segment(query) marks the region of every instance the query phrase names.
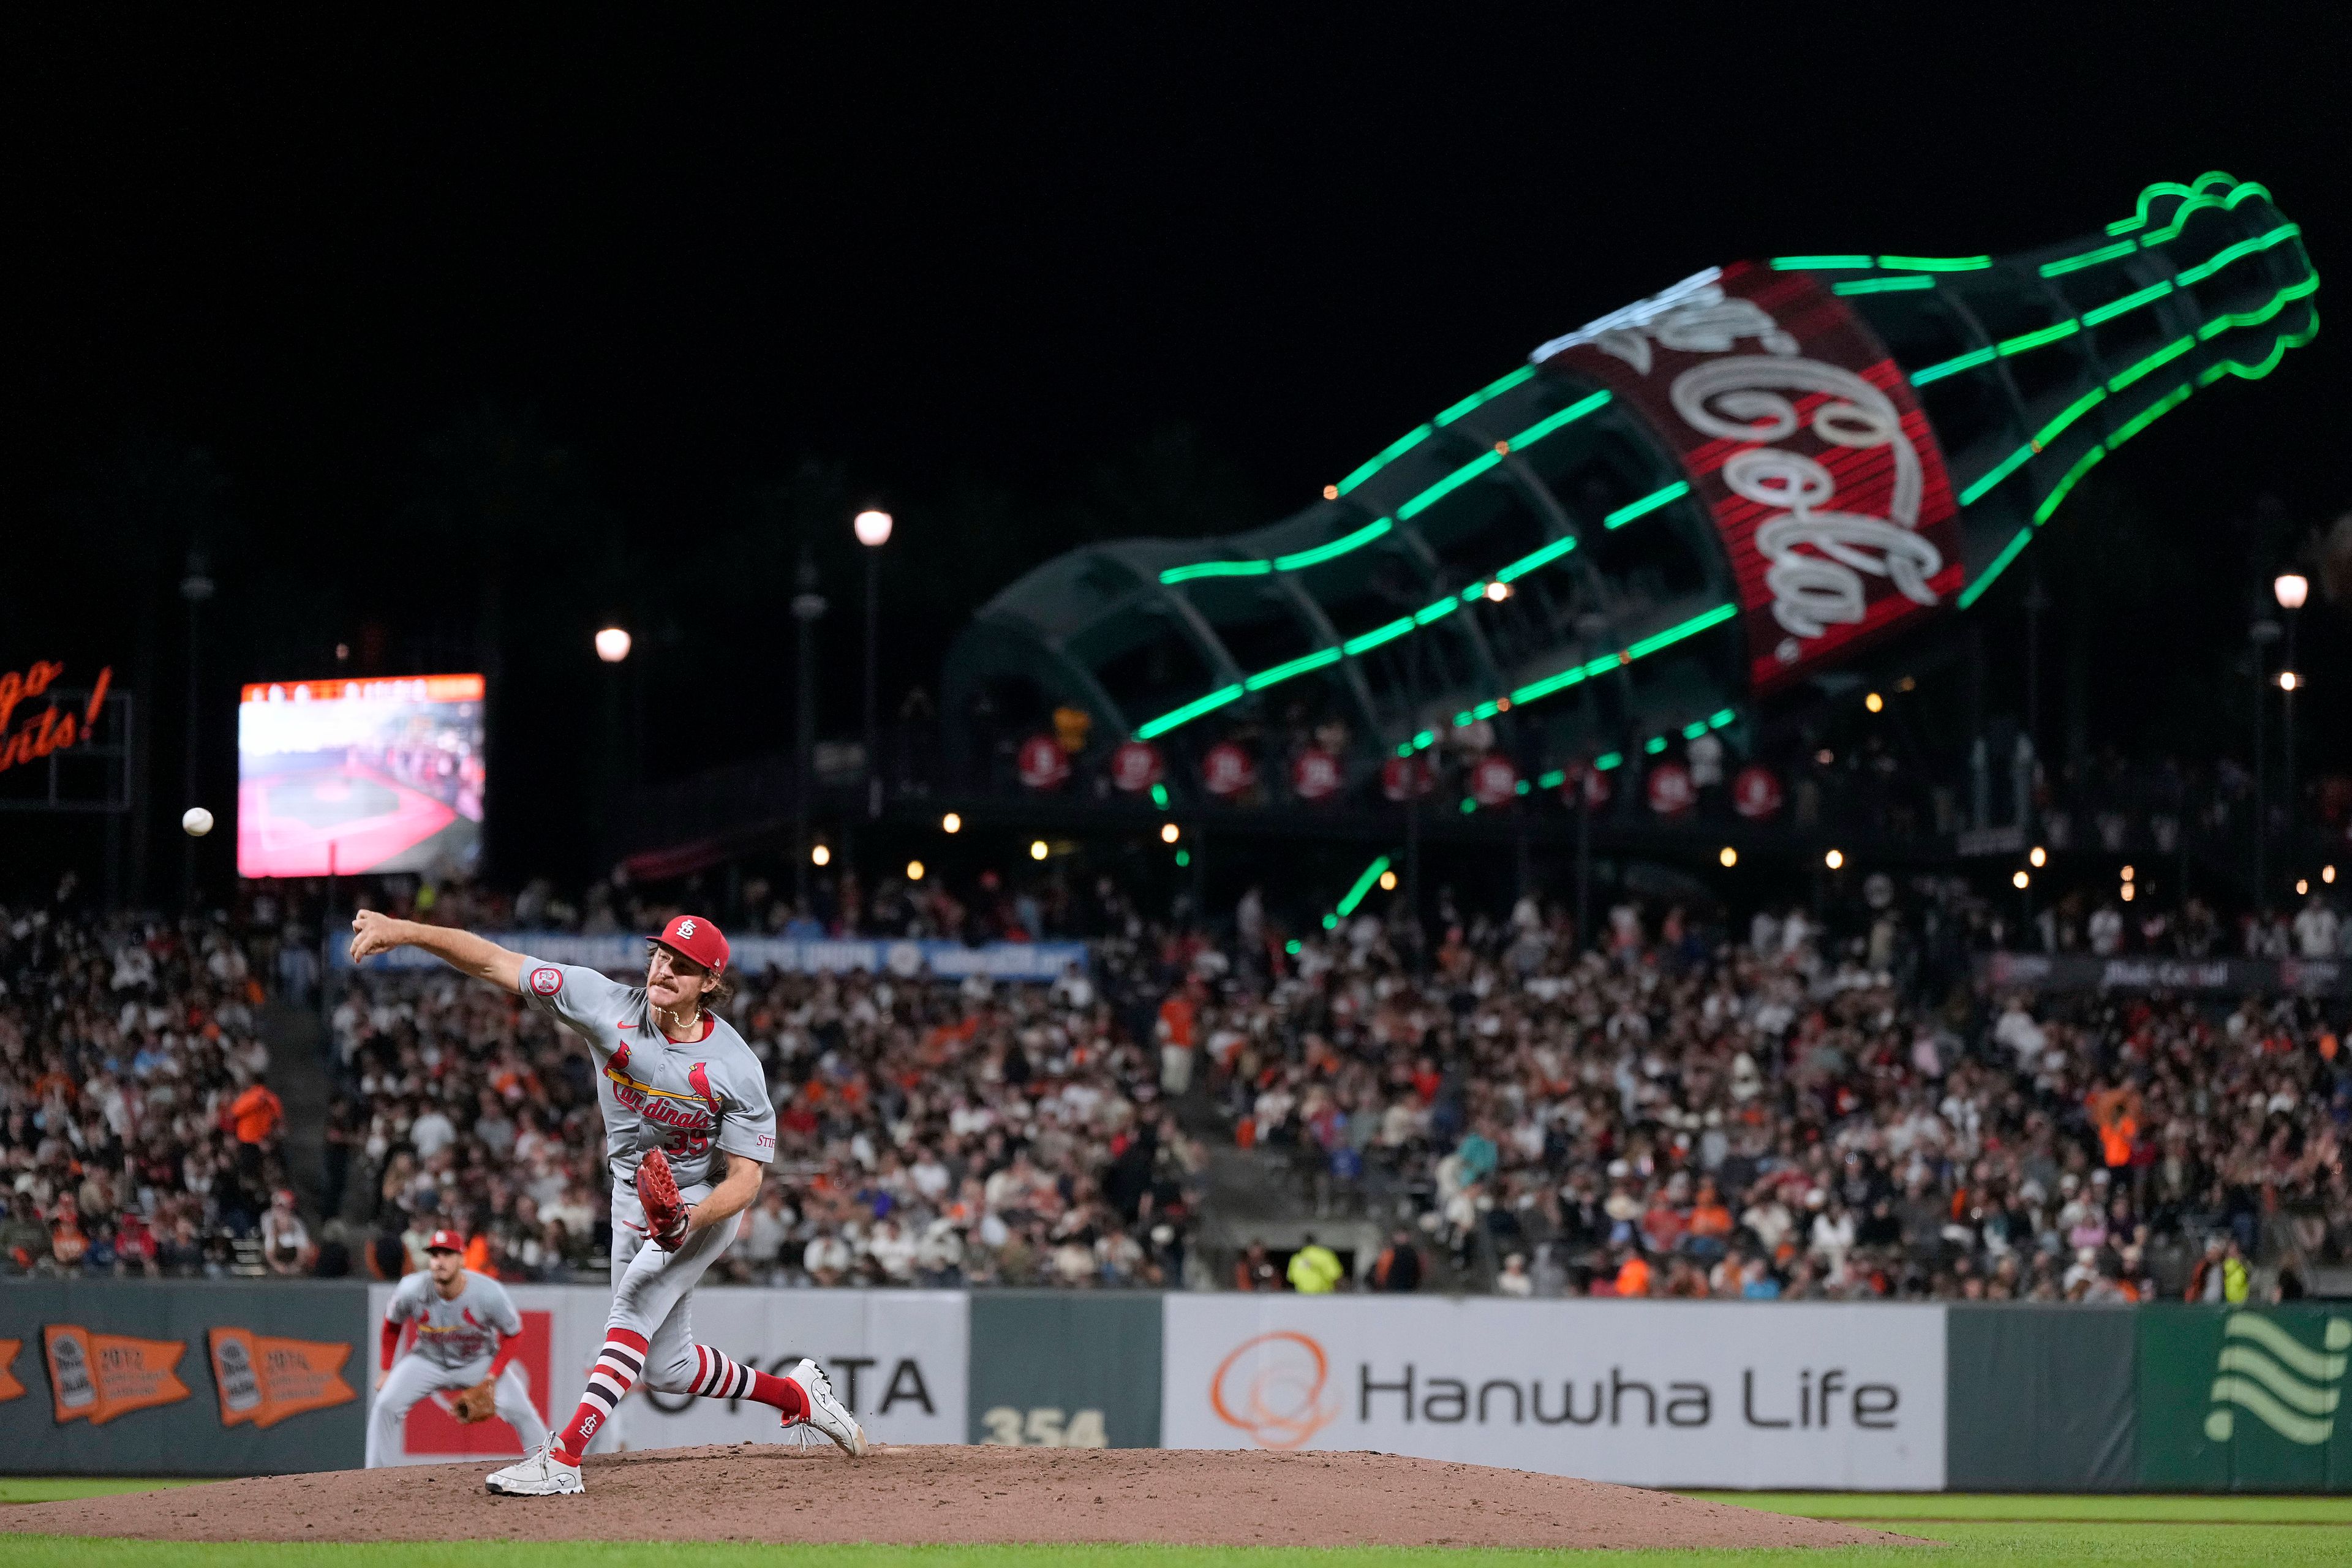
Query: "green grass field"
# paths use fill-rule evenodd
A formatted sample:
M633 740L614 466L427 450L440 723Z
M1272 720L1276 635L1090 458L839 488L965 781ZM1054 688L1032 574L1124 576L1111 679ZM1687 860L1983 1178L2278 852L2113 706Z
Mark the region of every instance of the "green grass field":
M1946 1543L1933 1548L1838 1550L1837 1568L2038 1568L2065 1564L2263 1564L2265 1568L2297 1568L2352 1562L2352 1497L2308 1498L1700 1493L1737 1506L1861 1522ZM1107 1563L1130 1568L1478 1568L1557 1560L1565 1553L1471 1550L1063 1546L751 1546L722 1543L610 1544L504 1542L361 1545L285 1543L209 1545L0 1535L0 1564L56 1564L59 1568L1072 1568ZM1752 1568L1822 1562L1818 1552L1664 1551L1608 1554L1609 1568L1711 1564ZM27 1503L198 1482L0 1479L0 1504Z

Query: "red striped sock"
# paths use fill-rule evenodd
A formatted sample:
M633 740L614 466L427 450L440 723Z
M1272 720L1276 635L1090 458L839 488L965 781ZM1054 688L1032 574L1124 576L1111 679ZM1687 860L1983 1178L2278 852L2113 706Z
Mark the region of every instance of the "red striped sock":
M780 1409L787 1421L803 1418L808 1415L807 1400L797 1384L732 1360L723 1352L697 1343L698 1373L689 1391L698 1395L718 1398L746 1398Z
M554 1441L554 1457L565 1463L579 1465L593 1436L642 1373L648 1341L644 1337L625 1329L610 1328L575 1415Z

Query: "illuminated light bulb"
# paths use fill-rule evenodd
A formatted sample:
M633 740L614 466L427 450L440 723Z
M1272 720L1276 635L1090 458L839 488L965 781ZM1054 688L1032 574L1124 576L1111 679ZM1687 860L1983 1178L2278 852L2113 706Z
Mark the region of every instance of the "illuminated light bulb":
M1824 858L1824 862L1828 868L1834 870L1842 868L1845 861L1843 852L1835 847L1828 850Z
M614 625L599 630L594 634L593 646L598 658L604 662L616 665L627 658L633 645L633 636L625 628Z
M1045 842L1042 840L1032 841L1029 851L1032 860L1043 861L1048 857L1049 849Z
M2136 869L2132 865L2125 865L2120 871L2120 879L2126 884L2135 880Z
M2047 854L2045 848L2040 846L2035 846L2031 850L2028 857L2030 864L2036 868L2042 868L2047 863Z
M950 835L960 832L963 821L958 813L949 812L942 816L941 823L942 831Z
M1498 456L1508 455L1510 448L1507 440L1498 440L1495 443L1494 449Z
M1176 824L1171 822L1163 825L1160 832L1161 842L1172 845L1178 841L1181 830Z
M2278 686L2284 691L2292 693L2298 689L2301 683L2298 674L2292 670L2282 670L2276 678Z
M921 881L925 876L926 868L923 862L918 859L908 861L906 870L907 879L911 881Z
M1511 597L1513 591L1509 584L1502 582L1489 582L1485 591L1485 597L1490 602L1500 603Z
M893 531L894 520L888 512L869 509L856 513L853 521L854 532L860 543L870 548L886 544Z
M2021 868L2013 873L2011 879L2012 886L2021 890L2029 887L2031 879L2029 873Z
M1720 865L1727 868L1732 868L1737 865L1738 858L1736 848L1727 846L1720 849L1718 858Z
M1874 690L1865 696L1864 706L1868 711L1874 714L1882 711L1885 706L1885 701L1881 694Z
M1383 871L1378 883L1383 891L1393 891L1399 884L1398 875L1392 870Z
M2298 896L2306 896L2309 891L2309 883L2307 879L2298 879L2295 884L2295 890Z
M1906 675L1899 679L1895 686L1898 691L1907 693L1915 689L1917 684L1916 678Z
M2136 889L2131 883L2123 884L2120 889L2120 897L2123 902L2132 902L2136 896Z
M1834 764L1834 752L1828 748L1823 748L1816 752L1814 759L1818 765L1825 767Z
M831 858L831 852L828 847L821 843L813 847L810 853L812 863L819 867L828 866Z
M2332 884L2336 879L2336 868L2332 864L2323 867L2322 877L2323 882Z
M1336 484L1327 484L1323 489L1322 494L1326 500L1336 500L1339 497L1339 492Z
M2273 587L2277 603L2284 609L2294 610L2302 608L2306 602L2309 587L2308 578L2299 574L2289 573L2279 575L2274 581Z

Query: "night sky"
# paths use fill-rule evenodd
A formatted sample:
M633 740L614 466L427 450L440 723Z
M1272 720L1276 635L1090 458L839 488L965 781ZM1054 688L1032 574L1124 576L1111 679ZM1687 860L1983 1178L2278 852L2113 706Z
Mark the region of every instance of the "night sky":
M2328 279L2348 232L2345 47L2246 8L2141 8L2070 28L2058 7L1860 21L1858 9L1694 11L1644 34L1541 12L1424 11L1421 25L1366 26L1361 13L995 16L943 28L940 10L764 27L627 27L562 10L524 23L396 16L370 28L291 8L205 17L79 6L0 34L13 274L0 477L0 669L47 656L182 689L184 615L168 592L194 537L221 584L205 656L205 795L226 798L235 683L332 673L335 644L388 674L466 660L494 596L509 715L504 788L548 801L540 829L505 839L516 859L542 856L578 815L575 756L593 699L586 634L611 614L640 628L657 707L695 738L646 761L656 776L781 745L792 679L785 580L803 530L814 531L831 595L828 731L854 728L856 579L848 511L877 500L901 518L886 570L886 700L927 686L961 617L1030 564L1089 535L1234 529L1268 521L1548 337L1713 262L1792 251L1998 252L2099 231L2147 182L2221 168L2268 184ZM2264 382L2196 399L2084 486L2098 542L2049 547L2074 615L2098 627L2094 728L2102 742L2212 751L2231 733L2220 699L2257 579L2279 551L2352 506L2337 426L2352 387L2339 327ZM2305 617L2316 716L2352 671L2334 607ZM1997 658L2013 651L2021 574L1986 601ZM158 773L160 804L179 810L177 762ZM19 818L0 820L0 859L26 843ZM2315 721L2316 763L2352 763ZM158 750L178 756L174 700Z

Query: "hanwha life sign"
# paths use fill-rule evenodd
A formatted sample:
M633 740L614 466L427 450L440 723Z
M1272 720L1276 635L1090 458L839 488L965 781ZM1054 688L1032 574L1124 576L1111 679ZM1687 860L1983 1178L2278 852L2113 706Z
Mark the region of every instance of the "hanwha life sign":
M1171 1294L1163 1299L1162 1442L1166 1447L1371 1450L1651 1486L1788 1487L1933 1491L1945 1484L1946 1321L1940 1308L1885 1303L1631 1302Z

